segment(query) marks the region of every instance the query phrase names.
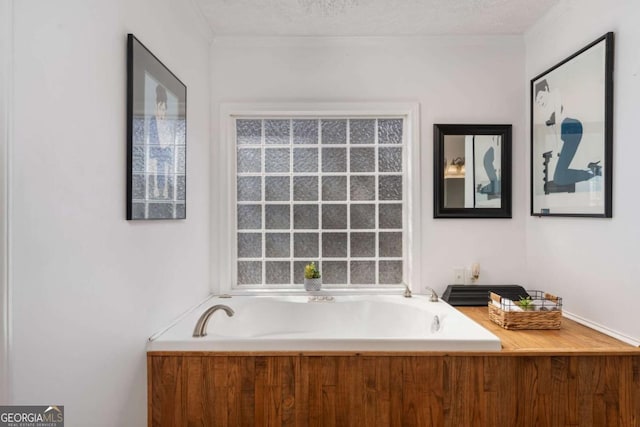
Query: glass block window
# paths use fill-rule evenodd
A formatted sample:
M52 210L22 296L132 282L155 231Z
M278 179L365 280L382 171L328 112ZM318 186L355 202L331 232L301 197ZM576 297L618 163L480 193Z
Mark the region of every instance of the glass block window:
M344 117L310 118L306 117L270 118L243 117L235 119L236 157L236 277L238 287L278 287L289 288L302 286L304 265L314 260L320 268L324 287L360 287L401 284L403 280L405 223L405 152L404 119L399 117L348 118Z

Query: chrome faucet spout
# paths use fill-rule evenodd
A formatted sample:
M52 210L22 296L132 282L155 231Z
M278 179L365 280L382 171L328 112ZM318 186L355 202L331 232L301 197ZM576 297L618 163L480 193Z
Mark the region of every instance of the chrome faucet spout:
M438 302L439 300L438 296L435 290L434 289L427 286L424 288L431 291L430 301L433 302Z
M207 335L206 330L208 322L211 316L215 311L220 310L224 310L229 317L232 317L234 314L234 310L229 307L225 305L214 305L208 309L202 314L198 320L193 333L193 337L203 337Z

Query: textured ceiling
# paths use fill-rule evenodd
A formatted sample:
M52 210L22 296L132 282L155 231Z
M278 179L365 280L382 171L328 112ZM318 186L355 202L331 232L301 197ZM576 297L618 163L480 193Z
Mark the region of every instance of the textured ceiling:
M252 35L291 36L295 35L348 36L393 35L521 34L559 0L194 0L209 22L215 35Z

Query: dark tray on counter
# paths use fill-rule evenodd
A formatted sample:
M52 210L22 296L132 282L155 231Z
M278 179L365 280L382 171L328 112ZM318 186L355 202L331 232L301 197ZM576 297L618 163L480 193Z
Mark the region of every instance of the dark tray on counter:
M502 297L517 301L521 298L529 296L526 290L520 285L448 285L442 297L443 300L454 306L487 306L489 298L489 292L494 292L498 294Z

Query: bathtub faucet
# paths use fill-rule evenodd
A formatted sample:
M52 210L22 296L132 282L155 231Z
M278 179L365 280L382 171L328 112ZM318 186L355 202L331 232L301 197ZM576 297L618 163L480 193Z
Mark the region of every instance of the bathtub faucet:
M439 299L437 294L435 290L427 286L424 288L431 291L430 301L433 302L438 302Z
M229 307L225 305L214 305L208 309L202 314L198 320L193 333L193 337L203 337L207 335L206 330L208 322L212 314L216 311L221 309L225 311L228 316L231 317L234 315L234 310Z

